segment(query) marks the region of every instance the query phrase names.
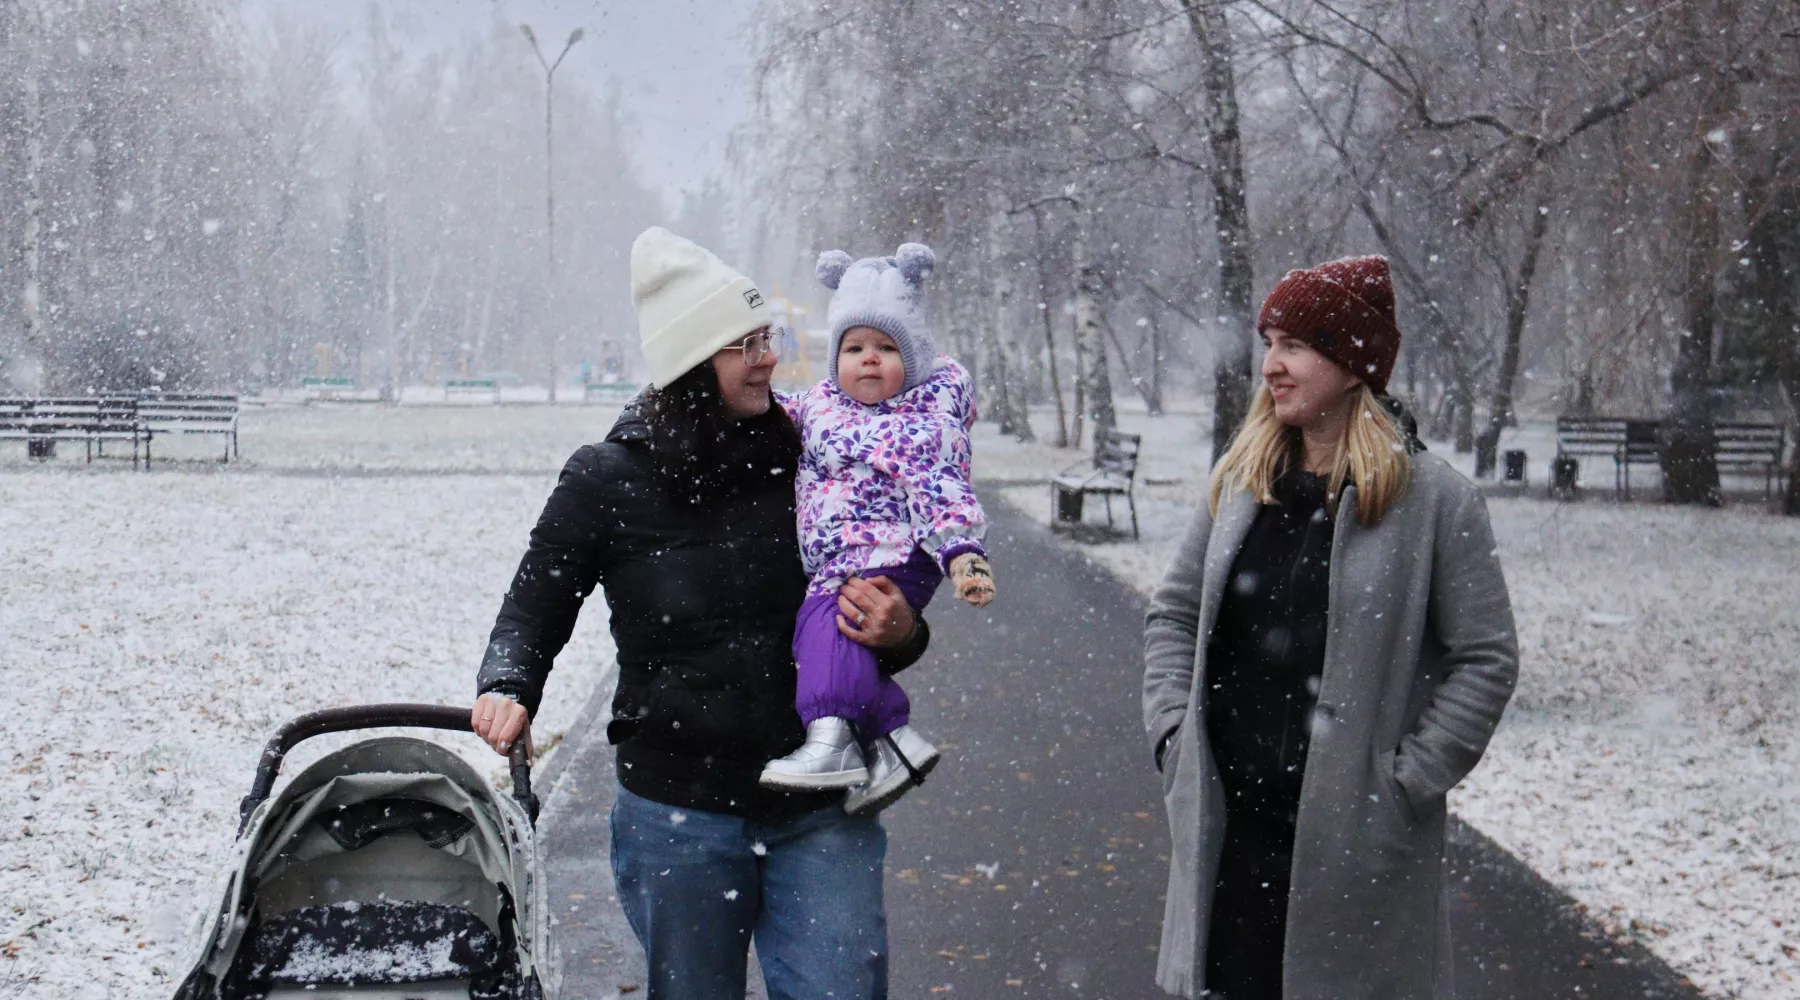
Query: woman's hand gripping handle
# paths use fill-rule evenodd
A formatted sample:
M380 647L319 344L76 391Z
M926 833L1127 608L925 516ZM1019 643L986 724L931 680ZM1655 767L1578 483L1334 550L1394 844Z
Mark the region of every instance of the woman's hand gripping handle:
M529 743L528 725L529 719L526 708L516 700L505 695L490 693L478 698L471 712L471 723L473 731L499 754L506 756L523 732Z

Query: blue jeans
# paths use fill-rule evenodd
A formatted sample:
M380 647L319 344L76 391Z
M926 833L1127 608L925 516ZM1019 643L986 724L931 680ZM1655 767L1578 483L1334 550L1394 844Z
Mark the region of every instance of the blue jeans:
M887 996L887 940L883 895L886 834L875 817L852 818L835 805L780 822L762 823L732 815L671 807L637 796L620 786L612 813L612 863L622 909L645 951L649 973L648 1000L742 1000L745 994L748 946L754 940L770 1000L884 1000Z

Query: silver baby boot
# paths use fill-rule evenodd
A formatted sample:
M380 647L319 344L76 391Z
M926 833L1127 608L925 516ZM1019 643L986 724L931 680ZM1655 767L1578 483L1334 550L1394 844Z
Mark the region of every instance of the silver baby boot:
M808 725L805 744L785 757L770 761L760 777L761 786L774 789L807 791L851 788L866 782L869 776L864 757L849 721L836 717L823 717Z
M867 784L853 790L846 798L844 807L847 813L857 816L875 813L891 805L912 788L923 783L925 776L939 763L940 755L936 748L908 726L903 726L876 740L872 748L873 758Z

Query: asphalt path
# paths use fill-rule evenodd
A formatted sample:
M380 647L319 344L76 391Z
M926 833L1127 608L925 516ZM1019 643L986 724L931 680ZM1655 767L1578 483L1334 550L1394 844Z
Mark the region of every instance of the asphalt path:
M1168 861L1168 835L1157 778L1139 731L1143 599L1025 517L996 503L989 540L1002 596L981 612L940 597L929 612L935 638L928 658L901 677L914 699L914 724L944 751L945 760L928 782L886 813L893 997L1158 997L1153 979ZM1475 829L1453 822L1449 850L1458 995L1466 1000L1519 1000L1556 997L1685 1000L1701 994L1640 946L1609 941L1573 902ZM576 729L544 816L546 868L564 954L567 998L627 997L643 983L641 957L617 908L606 851L613 782L612 757L597 726Z

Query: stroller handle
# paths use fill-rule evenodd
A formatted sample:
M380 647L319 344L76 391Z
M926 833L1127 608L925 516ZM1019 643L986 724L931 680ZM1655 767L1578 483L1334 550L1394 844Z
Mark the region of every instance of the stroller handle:
M250 793L241 801L238 836L242 836L254 811L271 793L286 754L306 739L331 733L373 728L410 727L472 732L471 709L453 706L396 703L345 707L314 711L291 720L280 727L264 748ZM508 755L515 800L523 807L534 824L539 810L538 798L531 792L530 773L531 767L528 730L513 745Z

